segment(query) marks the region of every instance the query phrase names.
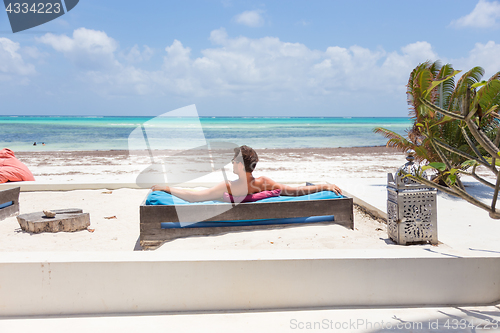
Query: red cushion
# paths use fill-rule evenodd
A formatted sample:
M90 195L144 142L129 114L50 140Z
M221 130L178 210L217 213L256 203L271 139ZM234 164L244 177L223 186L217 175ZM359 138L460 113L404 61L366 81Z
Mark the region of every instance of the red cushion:
M20 161L16 158L14 152L8 148L4 148L6 149L0 150L0 183L5 183L9 181L13 182L18 181L33 181L35 180L32 174L28 168Z
M252 202L260 200L271 197L276 197L280 195L281 191L280 189L274 189L276 190L258 192L260 193L249 194L245 196L234 196L234 198L231 194L225 193L224 193L223 197L223 201L228 202L240 203L247 202Z

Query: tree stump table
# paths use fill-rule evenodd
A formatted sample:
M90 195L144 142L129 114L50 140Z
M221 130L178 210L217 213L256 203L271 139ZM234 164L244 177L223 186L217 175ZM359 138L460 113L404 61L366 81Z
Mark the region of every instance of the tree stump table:
M50 232L72 232L86 229L90 224L90 217L89 213L83 213L83 210L79 209L63 209L61 210L52 210L52 212L56 213L55 217L46 217L43 212L38 212L19 215L17 218L22 230L33 233Z

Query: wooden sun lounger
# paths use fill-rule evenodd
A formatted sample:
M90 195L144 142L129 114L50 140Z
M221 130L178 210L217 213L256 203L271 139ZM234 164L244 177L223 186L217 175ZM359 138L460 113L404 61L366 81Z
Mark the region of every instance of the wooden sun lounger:
M354 230L353 213L353 198L347 198L286 202L241 203L230 209L204 221L245 220L304 217L307 216L315 216L334 215L334 221L328 222L316 222L320 224L339 224ZM146 205L144 200L140 207L140 244L143 249L154 249L171 240L184 237L204 235L212 235L249 230L274 229L305 225L310 225L310 223L303 223L268 225L213 227L161 229L161 222L179 222L176 210L186 210L185 213L200 211L207 212L216 211L218 205L182 205L178 206L168 205ZM228 203L221 203L221 205L231 205Z
M5 190L0 190L0 205L7 203L12 203L8 206L0 209L0 221L8 217L15 216L19 214L19 201L20 187L15 187L17 188L13 188Z

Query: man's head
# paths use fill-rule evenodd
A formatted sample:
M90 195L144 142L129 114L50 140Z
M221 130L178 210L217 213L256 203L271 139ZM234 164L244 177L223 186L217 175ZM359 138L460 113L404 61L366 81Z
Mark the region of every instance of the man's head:
M245 145L242 146L238 148L234 148L234 152L235 154L233 160L236 162L241 162L241 158L243 159L242 163L243 162L245 169L246 172L253 172L259 159L257 153L252 148Z

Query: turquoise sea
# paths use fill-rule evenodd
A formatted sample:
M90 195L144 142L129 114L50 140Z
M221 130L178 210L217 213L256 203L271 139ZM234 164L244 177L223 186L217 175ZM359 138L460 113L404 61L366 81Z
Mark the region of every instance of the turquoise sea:
M156 118L152 121L153 117L114 117L106 116L100 117L52 116L0 116L0 149L5 147L18 151L99 150L128 150L128 138L132 131L142 125L149 132L156 133L158 137L177 140L169 149L185 149L189 144L187 139L193 133L200 130L200 126L196 126L198 120L190 118ZM372 133L372 129L377 126L384 127L403 135L410 126L410 118L386 118L382 117L364 118L340 118L326 117L322 118L282 117L200 117L199 122L204 135L207 140L232 142L238 145L244 144L258 149L269 148L302 148L374 146L385 145L387 140L380 135Z

